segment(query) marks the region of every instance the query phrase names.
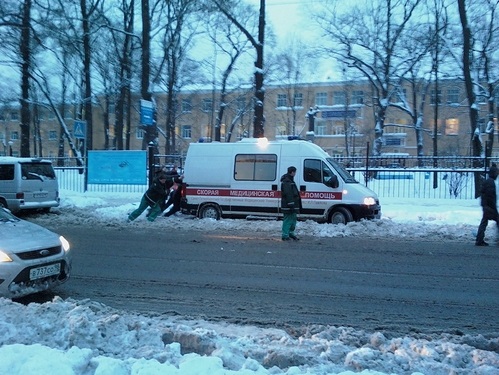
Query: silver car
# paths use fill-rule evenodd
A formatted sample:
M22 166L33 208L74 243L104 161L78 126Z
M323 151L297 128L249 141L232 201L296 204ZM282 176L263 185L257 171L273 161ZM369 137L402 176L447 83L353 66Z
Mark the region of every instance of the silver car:
M67 281L71 271L71 260L70 245L64 237L33 223L18 218L4 208L0 208L0 296L5 297L16 298L50 289Z

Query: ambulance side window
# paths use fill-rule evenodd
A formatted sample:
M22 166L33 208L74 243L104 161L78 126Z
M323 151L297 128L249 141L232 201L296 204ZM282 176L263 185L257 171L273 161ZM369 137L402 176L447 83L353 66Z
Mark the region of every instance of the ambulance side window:
M274 181L276 177L277 167L277 155L273 154L237 154L235 160L234 180L259 181Z
M330 181L335 175L334 174L327 164L320 160L308 159L304 163L304 180L307 182L312 182L323 183L327 185Z
M321 160L311 159L306 159L304 162L304 181L309 182L315 182L320 183L324 181L322 181L321 172L322 169Z

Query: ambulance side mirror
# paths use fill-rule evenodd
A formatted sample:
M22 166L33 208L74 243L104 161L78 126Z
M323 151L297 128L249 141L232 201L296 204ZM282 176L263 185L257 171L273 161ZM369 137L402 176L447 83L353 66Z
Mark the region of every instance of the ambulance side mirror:
M333 175L329 180L325 182L325 185L332 188L337 188L339 187L339 183L338 178L336 175Z

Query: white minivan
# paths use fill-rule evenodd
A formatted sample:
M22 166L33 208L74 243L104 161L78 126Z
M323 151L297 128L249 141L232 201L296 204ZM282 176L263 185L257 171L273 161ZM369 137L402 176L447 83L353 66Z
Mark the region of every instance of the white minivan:
M290 166L297 167L295 182L300 191L302 202L302 208L298 219L312 219L319 222L342 223L364 219L377 219L381 217L381 209L377 195L372 191L354 179L347 170L318 146L305 140L269 141L265 138L247 138L235 143L194 143L189 145L184 167L183 211L202 218L241 217L257 216L282 218L281 207L280 180Z
M38 158L0 157L0 206L7 208L14 214L22 210L34 210L41 209L45 211L49 211L51 207L58 207L60 202L59 195L58 182L51 161Z

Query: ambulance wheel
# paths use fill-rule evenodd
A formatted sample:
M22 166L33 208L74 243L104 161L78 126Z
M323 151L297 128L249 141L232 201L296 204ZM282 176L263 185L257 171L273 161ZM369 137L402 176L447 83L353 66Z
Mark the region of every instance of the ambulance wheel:
M335 224L346 224L349 222L353 221L353 217L352 214L347 208L343 207L338 207L333 210L330 216L330 223Z
M213 204L207 204L202 206L199 210L198 217L201 219L208 219L206 218L212 219L219 220L221 216L220 211L217 205Z

